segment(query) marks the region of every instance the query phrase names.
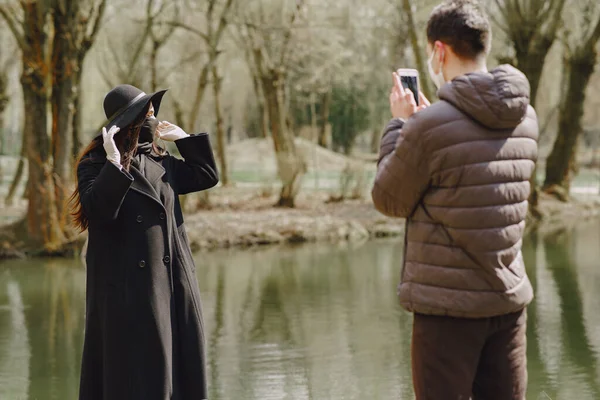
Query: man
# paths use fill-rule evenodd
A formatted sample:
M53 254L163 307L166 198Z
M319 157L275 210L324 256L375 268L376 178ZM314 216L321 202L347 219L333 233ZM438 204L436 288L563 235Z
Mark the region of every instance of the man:
M418 107L410 90L403 89L396 74L390 100L393 117L383 137L377 175L372 192L375 207L385 215L407 219L404 259L399 293L401 304L414 314L412 353L413 381L417 399L524 399L527 385L526 358L526 307L533 299L533 289L527 277L521 251L530 191L530 180L536 163L538 128L536 115L529 103L530 88L526 76L511 66L501 66L488 72L485 63L491 44L491 28L487 17L474 1L447 1L433 10L427 28L430 76L438 88L439 102L431 106L421 93Z

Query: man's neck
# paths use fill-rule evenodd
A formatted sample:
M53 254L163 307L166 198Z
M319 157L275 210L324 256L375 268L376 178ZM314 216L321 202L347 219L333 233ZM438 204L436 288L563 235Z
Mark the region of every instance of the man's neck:
M451 81L457 77L465 75L471 73L483 73L488 72L485 58L480 60L475 60L463 61L458 63L444 71L446 80Z

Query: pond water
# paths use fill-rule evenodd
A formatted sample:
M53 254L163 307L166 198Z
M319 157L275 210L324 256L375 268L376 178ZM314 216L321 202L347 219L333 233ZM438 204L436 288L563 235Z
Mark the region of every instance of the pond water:
M295 399L412 399L410 357L411 316L398 306L395 294L401 259L401 241L372 241L361 245L312 245L293 248L274 248L246 251L224 251L196 255L207 331L210 400ZM538 296L529 311L529 399L600 399L600 295L600 223L594 222L578 227L575 231L551 237L529 236L524 250L530 276ZM0 400L69 400L77 398L84 321L85 271L77 261L54 260L5 262L0 265Z

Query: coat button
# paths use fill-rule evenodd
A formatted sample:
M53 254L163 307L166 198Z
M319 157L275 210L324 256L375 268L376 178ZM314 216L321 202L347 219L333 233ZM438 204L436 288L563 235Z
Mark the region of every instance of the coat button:
M164 257L163 260L164 263L167 264L170 262L170 255L169 257L168 255Z
M144 268L146 264L145 260L140 260L139 262L139 266L140 268Z
M136 219L137 222L139 223L143 221L143 219L142 215L138 215Z
M161 212L159 216L160 219L163 220L167 217L166 216L165 213L163 213Z

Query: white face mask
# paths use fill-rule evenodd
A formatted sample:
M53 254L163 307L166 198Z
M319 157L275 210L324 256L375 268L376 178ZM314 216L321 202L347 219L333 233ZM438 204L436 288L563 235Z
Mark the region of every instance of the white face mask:
M430 77L433 82L436 86L438 90L446 83L443 73L441 64L440 67L439 73L436 74L433 69L432 64L434 56L436 52L435 48L431 56L428 61L428 66Z

